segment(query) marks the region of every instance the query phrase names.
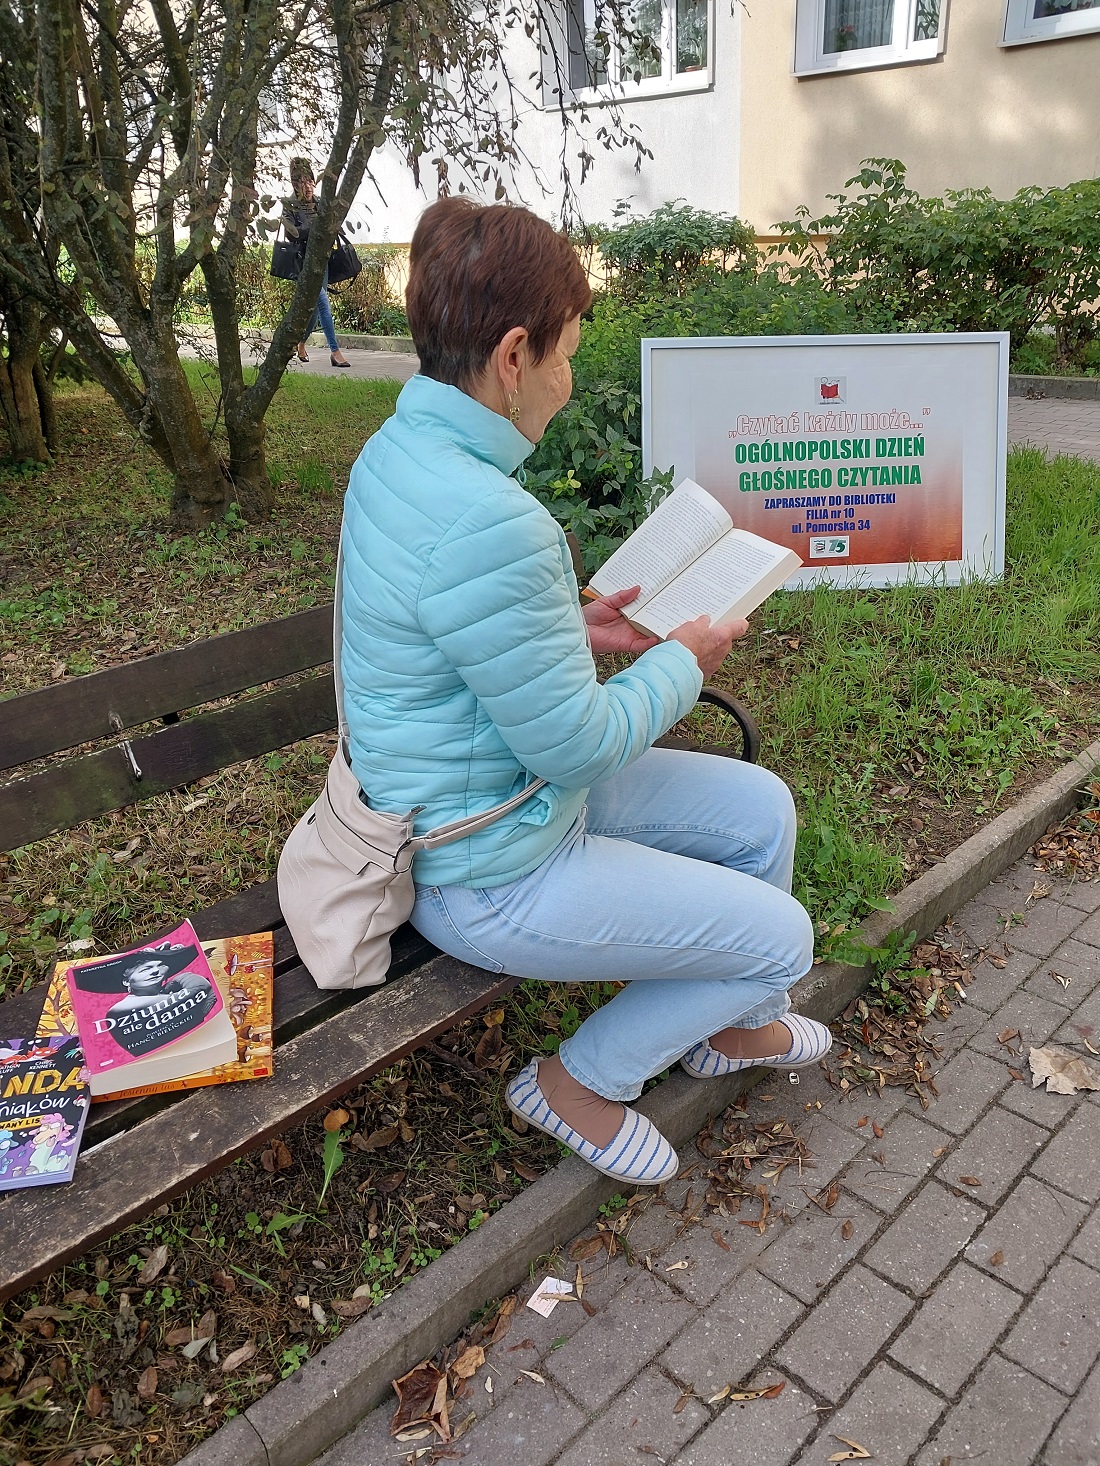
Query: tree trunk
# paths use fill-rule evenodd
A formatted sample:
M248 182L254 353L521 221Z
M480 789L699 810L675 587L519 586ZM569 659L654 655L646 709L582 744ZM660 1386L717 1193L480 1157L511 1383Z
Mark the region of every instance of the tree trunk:
M0 355L0 413L9 439L12 457L17 461L50 462L54 422L49 388L40 365L40 355L44 337L41 312L32 301L11 299L0 287L0 317L7 330L7 355Z
M204 424L179 357L177 345L170 326L158 324L145 312L140 319L118 320L142 379L150 423L156 426L157 451L174 474L171 520L176 527L189 530L204 528L224 515L235 496L227 468Z
M240 333L237 291L232 262L214 251L201 260L215 333L225 426L229 445L229 473L236 502L243 517L250 521L264 520L271 513L273 493L266 467L264 412L245 392L240 349Z

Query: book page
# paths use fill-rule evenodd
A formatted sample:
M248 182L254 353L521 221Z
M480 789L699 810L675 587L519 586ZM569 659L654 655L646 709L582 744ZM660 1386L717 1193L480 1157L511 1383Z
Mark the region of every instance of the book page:
M707 550L687 569L657 595L633 617L659 637L701 615L708 615L714 623L733 620L749 614L801 564L796 553L745 531L734 529Z
M691 480L684 480L610 557L590 581L590 588L603 596L636 584L642 587L639 597L632 605L639 607L689 565L731 527L731 518L714 498Z

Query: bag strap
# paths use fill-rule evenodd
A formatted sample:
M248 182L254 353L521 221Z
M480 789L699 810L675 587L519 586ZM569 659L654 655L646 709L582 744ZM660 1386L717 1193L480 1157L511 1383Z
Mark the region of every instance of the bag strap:
M438 827L419 836L411 836L408 846L415 851L431 850L478 833L524 803L548 782L539 776L516 795L490 809ZM345 710L345 691L341 663L343 636L342 600L344 559L343 554L344 524L342 520L337 555L333 626L333 674L340 746L350 768L349 730Z

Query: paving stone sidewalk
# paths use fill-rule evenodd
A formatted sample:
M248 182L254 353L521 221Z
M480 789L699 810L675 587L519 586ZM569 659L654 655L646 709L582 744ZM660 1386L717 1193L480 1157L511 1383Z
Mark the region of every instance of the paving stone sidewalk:
M441 1459L428 1440L402 1444L388 1435L392 1399L319 1459L320 1466L373 1466L444 1459L486 1466L818 1466L858 1443L878 1466L940 1466L981 1459L984 1466L1099 1466L1100 1448L1100 1094L1052 1096L1009 1072L1026 1072L1028 1045L1056 1041L1086 1056L1085 1039L1100 1048L1100 882L1071 884L1037 871L1025 859L957 914L948 933L969 952L985 951L965 1001L939 1029L938 1097L925 1112L915 1098L891 1089L880 1098L841 1096L817 1069L802 1072L797 1087L779 1072L752 1091L749 1121L789 1121L813 1154L801 1177L789 1169L771 1188L789 1218L757 1231L713 1213L686 1227L679 1210L692 1179L679 1180L642 1212L628 1233L636 1262L584 1260L584 1301L560 1303L549 1320L518 1307L509 1334L491 1349L454 1418L473 1412L477 1419ZM776 1398L706 1403L728 1385L747 1389L785 1384ZM836 1180L840 1194L828 1212L811 1202ZM555 1260L561 1277L577 1270L565 1247ZM532 1287L546 1274L547 1260L532 1258ZM1018 1028L1017 1058L998 1036Z
M1059 454L1075 455L1100 463L1100 402L1047 398L1034 400L1015 396L1008 398L1008 434L1010 446L1029 444L1042 448L1050 457Z

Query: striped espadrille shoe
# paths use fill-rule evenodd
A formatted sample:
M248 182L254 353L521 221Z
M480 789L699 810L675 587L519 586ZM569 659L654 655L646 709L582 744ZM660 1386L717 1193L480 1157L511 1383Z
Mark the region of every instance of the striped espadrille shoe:
M601 1149L587 1141L551 1110L537 1082L537 1062L532 1061L507 1086L505 1095L508 1108L533 1126L559 1141L600 1172L614 1179L637 1185L657 1185L675 1178L679 1168L677 1155L666 1139L648 1119L626 1105L622 1126L609 1144Z
M833 1036L825 1025L789 1012L780 1021L790 1030L793 1042L785 1054L756 1058L734 1059L728 1058L712 1047L707 1040L701 1040L681 1058L681 1067L691 1076L698 1079L719 1077L755 1067L772 1066L779 1068L797 1068L817 1062L830 1050Z

